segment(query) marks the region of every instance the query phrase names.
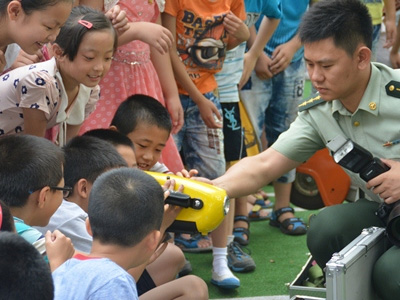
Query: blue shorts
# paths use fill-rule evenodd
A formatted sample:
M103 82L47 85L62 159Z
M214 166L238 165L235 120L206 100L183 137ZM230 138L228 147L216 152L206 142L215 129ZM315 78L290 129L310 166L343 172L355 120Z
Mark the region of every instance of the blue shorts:
M180 98L184 113L184 124L182 128L178 133L174 135L174 139L179 151L181 151L182 156L186 169L196 169L199 171L198 176L214 179L224 174L226 166L224 152L224 138L222 129L212 129L207 127L201 117L198 107L189 96L180 94ZM208 99L213 102L222 116L222 110L218 98L211 92L203 95Z
M254 122L255 129L260 138L265 125L266 136L269 146L273 144L282 132L286 131L297 116L298 109L298 105L303 102L303 96L305 77L305 65L303 59L292 63L283 71L268 80L260 80L253 71L249 82L241 92L241 99L247 102L248 112ZM278 179L279 182L294 182L295 172L292 171Z

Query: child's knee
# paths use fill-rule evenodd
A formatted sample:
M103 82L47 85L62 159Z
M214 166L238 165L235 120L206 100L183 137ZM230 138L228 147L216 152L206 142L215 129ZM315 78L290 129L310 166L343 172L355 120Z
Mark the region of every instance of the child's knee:
M167 248L166 251L168 251L168 257L170 258L171 262L174 266L176 266L178 271L182 269L185 263L185 258L184 254L181 249L177 246L171 243L169 243Z
M184 277L187 278L188 282L187 286L188 288L188 295L190 295L191 299L200 299L198 300L204 299L208 299L208 289L207 285L204 280L197 276L193 275L188 275Z

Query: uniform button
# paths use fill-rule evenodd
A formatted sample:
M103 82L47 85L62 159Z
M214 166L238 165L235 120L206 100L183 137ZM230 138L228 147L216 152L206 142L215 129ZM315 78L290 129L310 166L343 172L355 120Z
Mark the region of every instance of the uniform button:
M356 121L352 124L357 127L360 125L360 122L358 121Z
M394 85L390 85L389 87L389 91L393 91L395 89Z
M376 108L376 103L375 102L371 102L369 103L369 107L371 110L375 110Z

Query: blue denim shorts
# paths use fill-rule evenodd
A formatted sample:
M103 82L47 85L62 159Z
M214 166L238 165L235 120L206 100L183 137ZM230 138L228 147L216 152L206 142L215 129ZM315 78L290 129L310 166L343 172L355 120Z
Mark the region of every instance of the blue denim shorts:
M298 112L298 105L303 102L303 96L305 77L305 65L303 59L292 63L283 71L268 80L262 80L258 78L254 72L253 72L249 81L245 88L241 92L241 97L247 104L249 114L256 124L254 124L256 131L260 137L265 126L266 137L269 145L272 145L277 139L281 133L287 130L296 117ZM278 179L279 182L294 182L295 171L291 172Z
M371 48L372 54L372 60L375 61L376 59L378 48L378 46L380 38L381 28L381 24L378 24L373 26L372 44L372 50Z
M184 124L182 128L178 133L174 135L174 139L179 151L181 151L182 156L186 169L196 169L199 171L198 176L214 179L224 174L226 166L224 152L224 138L222 129L212 129L207 127L201 117L198 107L190 97L186 95L179 95L184 112ZM222 110L218 99L214 93L210 92L203 95L208 99L214 103L222 116Z

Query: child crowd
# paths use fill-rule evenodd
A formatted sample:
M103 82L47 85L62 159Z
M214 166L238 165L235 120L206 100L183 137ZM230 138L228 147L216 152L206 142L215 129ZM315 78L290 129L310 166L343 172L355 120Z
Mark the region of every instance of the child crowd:
M274 206L260 193L231 200L230 211L218 228L206 236L176 233L172 238L166 231L181 209L163 202L171 190L185 191L169 179L162 188L146 171L176 174L209 182L223 175L230 166L247 155L239 110L240 88L245 87L241 97L258 100L253 104L259 137L265 131L271 144L294 117L304 79L301 44L296 33L302 15L308 7L308 0L301 1L294 7L289 0L164 0L90 0L0 0L0 230L12 233L0 233L0 269L11 275L1 276L0 299L208 299L208 288L203 280L191 273L191 267L182 250L196 252L213 251L211 283L223 289L239 288L241 282L232 272L249 272L256 268L255 262L241 247L249 243L249 218L265 219L262 208ZM289 207L288 193L293 177L293 172L275 183L277 198L270 224L291 235L306 234L306 226ZM272 99L276 94L287 99L279 104L279 111L268 111L277 107ZM248 205L255 203L261 208L250 215ZM267 124L267 115L273 113L275 124Z
M285 15L283 8L290 5L287 0L264 1L260 0L157 1L129 0L112 1L98 0L56 0L34 1L0 0L1 21L0 38L0 140L1 206L12 218L4 218L3 230L15 232L35 248L51 272L51 285L44 279L38 298L72 299L137 298L145 299L208 298L207 286L199 277L192 275L190 262L186 260L183 251L213 251L211 283L223 289L233 289L240 286L240 281L232 272L249 272L256 268L254 261L241 247L249 243L248 204L257 200L262 207L273 204L251 195L237 200L237 210L232 199L229 213L217 229L206 236L175 233L167 242L165 231L179 213L179 208L162 204L170 188L175 190L175 183L168 181L163 190L144 171L152 171L211 180L223 175L227 168L247 155L239 110L239 89L248 78L267 42L274 39L273 33L285 16L292 22L291 15L297 15L293 27L297 25L308 3ZM303 234L290 211L288 216L291 223L280 230L289 234ZM10 285L8 293L22 296L33 287L19 288ZM274 65L278 56L269 54ZM282 226L280 221L275 221L275 226ZM40 276L49 277L49 271Z

